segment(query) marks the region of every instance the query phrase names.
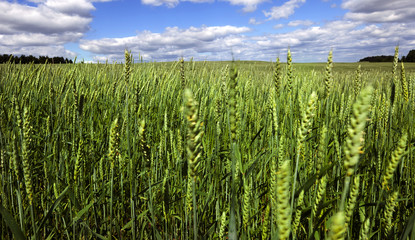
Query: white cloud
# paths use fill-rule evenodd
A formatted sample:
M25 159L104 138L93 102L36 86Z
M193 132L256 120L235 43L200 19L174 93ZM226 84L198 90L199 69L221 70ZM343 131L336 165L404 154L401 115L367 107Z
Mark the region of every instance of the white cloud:
M294 9L299 7L307 0L290 0L286 2L281 6L275 6L271 8L269 12L265 11L263 12L266 17L269 17L269 20L273 20L271 19L277 20L283 18L287 18L293 14L294 14Z
M187 2L200 3L213 2L216 0L141 0L142 4L156 6L160 6L165 5L168 7L175 7L181 2ZM223 0L221 1L226 1L233 5L243 6L243 11L246 12L252 12L256 10L258 5L264 2L268 2L271 0Z
M293 20L295 21L290 21L288 24L288 26L296 27L297 26L310 26L314 24L312 21L308 20Z
M415 24L385 24L381 26L374 24L363 26L357 22L344 20L329 22L321 26L312 26L290 32L264 35L245 35L250 29L246 27L224 26L180 29L176 27L168 28L163 33L156 33L148 31L142 32L135 36L123 38L88 40L81 40L81 49L97 54L95 58L101 62L105 59L122 61L124 48L131 49L135 56L142 55L146 60L167 61L176 60L182 56L186 58L193 57L197 60L230 60L232 51L237 59L262 60L274 59L278 54L283 60L287 47L290 47L293 54L293 60L297 62L308 61L326 61L328 52L333 48L334 54L334 61L356 61L366 56L393 54L395 44L399 42L402 52L407 53L411 48L411 44L415 38Z
M77 55L74 52L67 50L62 46L55 46L57 45L49 46L6 46L0 45L0 52L3 53L11 53L15 55L26 55L43 56L47 56L51 57L56 56L62 56L66 58L73 58Z
M69 42L76 42L83 37L84 33L89 30L89 25L92 20L91 11L96 10L91 2L104 1L108 0L30 0L31 4L25 4L16 2L0 1L0 23L0 48L2 53L22 54L28 54L24 51L30 51L29 54L33 54L54 55L59 53L65 56L72 56L73 52L65 51L63 45Z
M141 0L142 4L149 5L158 6L165 5L169 7L175 7L179 2L179 0Z
M5 10L0 12L0 21L3 25L0 29L0 34L10 34L18 32L26 32L50 34L54 33L75 32L85 32L88 28L88 24L93 20L89 17L83 16L85 9L79 8L79 15L76 12L64 13L58 10L51 8L46 5L48 2L39 4L39 7L33 7L16 3L4 2L0 2L0 9ZM62 11L70 9L61 8Z
M212 2L215 0L141 0L141 3L146 5L159 6L166 5L166 6L171 8L176 7L180 2L184 2L203 3Z
M245 27L225 26L216 26L208 27L204 26L199 28L193 27L186 29L181 29L177 27L169 27L162 33L155 33L148 31L142 32L135 36L122 38L109 38L94 40L81 40L80 48L93 53L109 55L113 59L119 57L121 60L123 51L126 47L136 53L145 54L156 60L174 60L181 56L187 56L192 55L196 57L201 54L206 53L214 55L223 52L229 52L232 50L237 50L240 46L245 44L244 36L242 34L250 31L250 28Z
M361 21L371 23L401 22L415 22L415 4L413 0L396 0L392 1L388 0L345 0L342 5L343 9L348 9L351 11L345 14L345 18L350 20Z
M262 24L264 22L260 21L257 21L256 18L250 18L249 20L249 24L256 25Z
M95 8L92 4L92 3L85 0L74 0L70 1L54 0L48 0L44 3L46 7L47 7L58 12L66 14L74 14L82 16L89 17L92 10L95 10Z
M252 12L256 10L258 5L264 2L268 2L268 0L224 0L229 2L233 5L240 5L244 6L243 9L244 12Z
M284 24L277 24L272 27L275 29L280 29L284 27Z

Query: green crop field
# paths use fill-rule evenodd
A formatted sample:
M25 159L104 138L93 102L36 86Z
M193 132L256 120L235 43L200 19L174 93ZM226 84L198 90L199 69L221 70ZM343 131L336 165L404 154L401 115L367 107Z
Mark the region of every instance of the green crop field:
M290 52L288 58L274 62L205 62L183 61L168 63L132 63L130 52L126 52L124 64L21 65L8 63L0 66L0 239L338 239L415 239L415 164L414 160L415 126L415 63L399 63L397 50L394 63L332 63L330 52L327 63L292 63Z

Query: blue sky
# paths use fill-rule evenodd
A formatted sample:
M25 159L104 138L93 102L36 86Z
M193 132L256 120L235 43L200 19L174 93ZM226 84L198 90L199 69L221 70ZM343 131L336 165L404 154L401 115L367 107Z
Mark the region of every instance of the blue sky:
M326 62L328 51L333 50L334 62L351 62L367 56L380 55L393 55L394 48L398 43L403 56L411 49L415 49L415 3L411 0L222 0L26 0L0 0L0 54L14 54L60 56L82 59L89 62L122 61L124 49L131 50L136 59L141 55L145 61L174 61L180 58L202 60L229 60L233 56L239 60L255 60L274 61L276 57L285 58L288 46L291 50L294 62Z

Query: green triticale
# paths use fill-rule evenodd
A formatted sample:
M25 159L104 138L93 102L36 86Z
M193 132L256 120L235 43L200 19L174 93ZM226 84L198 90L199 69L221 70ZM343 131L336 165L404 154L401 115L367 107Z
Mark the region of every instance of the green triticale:
M268 105L272 118L272 131L275 137L277 135L278 131L278 119L277 108L275 100L275 93L274 91L270 91L270 93L268 97L268 101L269 107Z
M293 79L293 71L292 58L290 49L288 49L287 54L287 88L290 95L292 91Z
M366 218L361 227L361 228L359 236L359 240L369 240L370 221L370 218Z
M396 46L395 48L395 52L394 56L392 72L391 92L390 101L392 106L394 105L395 97L395 96L399 95L397 93L399 88L397 86L398 84L397 69L399 57L399 46Z
M303 206L304 198L304 190L302 190L298 198L297 203L296 210L294 218L292 225L292 231L294 236L298 235L297 234L298 229L301 218L301 214Z
M332 67L333 69L332 53L332 49L329 53L326 66L324 82L325 82L325 97L327 98L330 94L332 90L333 80Z
M348 203L345 214L345 220L346 228L350 222L356 203L359 192L360 181L360 177L358 176L357 175L354 179L354 184L351 190Z
M286 153L285 149L286 147L286 140L284 136L285 135L281 135L280 140L279 138L278 155L278 163L277 168L279 168L282 164L285 159Z
M348 129L348 135L346 139L346 145L344 150L345 154L344 165L346 172L346 176L351 176L354 172L354 167L358 162L360 153L362 146L363 132L365 128L366 124L369 105L372 89L371 87L366 87L361 93L356 101L353 105L352 117Z
M316 103L318 99L316 92L313 92L310 96L307 107L306 111L303 111L302 117L301 120L301 125L298 132L298 143L299 151L304 141L306 136L310 130L313 122L313 118L315 114L316 110Z
M229 120L230 124L231 138L232 142L235 142L237 138L237 130L238 132L237 126L238 118L237 114L238 108L238 85L237 78L238 74L237 70L233 67L231 67L230 71L229 92Z
M340 163L342 159L341 148L338 138L338 137L335 133L334 135L334 147L336 152L337 160Z
M75 163L74 170L74 183L77 184L79 179L78 178L80 177L79 172L80 174L81 165L85 160L85 154L83 149L84 147L84 140L81 138L78 145L78 151ZM82 182L82 179L79 181Z
M116 168L115 167L115 164L118 164L117 159L118 161L119 151L120 138L119 129L118 118L116 118L112 123L110 131L109 149L108 158L110 162L111 168L112 169Z
M291 172L290 161L286 159L280 167L277 176L277 197L277 224L279 232L279 237L283 240L288 239L290 234L291 228L291 220L290 197L290 192Z
M322 167L323 165L324 158L326 157L326 142L327 128L324 124L323 126L320 135L320 139L319 144L317 150L316 170L317 175L319 175ZM312 159L311 157L310 159Z
M275 65L274 75L273 75L275 91L277 93L279 93L280 87L282 83L282 77L281 66L279 57L278 56Z
M263 221L262 230L262 239L268 239L269 225L270 206L268 203L267 206L265 210Z
M392 179L394 173L404 153L406 147L407 139L407 134L403 134L399 141L397 146L396 148L393 152L391 157L391 161L389 162L384 175L383 174L382 187L387 190L389 183L390 179Z
M124 79L128 86L128 83L130 79L131 71L132 71L131 68L132 57L131 52L127 51L127 49L125 49L124 54L125 58L124 69Z
M393 64L392 72L393 82L396 84L398 78L397 77L397 70L399 58L399 46L396 46L395 49Z
M186 87L185 71L185 63L183 58L181 58L179 62L180 62L180 77L181 81L182 89L185 89Z
M201 125L201 123L198 118L197 102L193 98L192 92L189 88L184 91L185 102L186 116L188 123L189 128L188 131L187 152L188 166L188 170L190 178L195 178L197 175L198 167L200 160L202 156L202 141L203 131Z
M404 98L405 102L408 102L409 98L408 86L408 82L406 78L404 64L405 63L401 62L401 82L403 98Z
M319 205L321 200L322 200L325 194L326 191L327 179L325 174L321 179L319 183L316 197L313 205L312 212L313 216L316 216L318 208Z
M139 131L140 145L141 151L143 155L144 165L146 167L150 167L151 163L150 154L150 147L147 142L146 135L146 128L145 121L143 120L140 122ZM178 145L178 148L182 147L181 146L181 141ZM181 136L179 131L179 136Z
M226 217L226 212L225 210L222 214L221 218L220 219L220 227L219 232L218 236L219 234L219 239L223 239L225 235L225 229L227 224L226 223L227 218Z
M194 182L193 179L189 178L188 179L187 183L186 196L186 210L189 217L192 211L193 197L193 186Z
M359 93L362 85L361 72L361 65L359 65L356 71L354 80L353 85L353 89L355 97L356 95L357 97Z
M397 205L398 191L394 191L389 197L386 202L386 204L383 219L382 217L382 221L384 226L384 233L385 237L387 237L392 227L393 213L396 206Z
M168 181L169 173L169 169L166 169L165 172L162 184L162 192L163 200L162 209L164 217L167 218L168 213L169 209L169 200L170 202L169 193L169 185Z
M14 107L15 114L16 120L16 124L19 130L19 136L21 135L21 131L23 128L23 123L21 115L21 110L19 106L19 104L14 94L12 100L12 104Z
M12 167L17 181L20 181L21 179L22 174L21 167L21 160L19 152L18 143L18 138L15 133L12 134L12 138L13 146L12 144L13 149L12 156L11 161L12 159Z
M278 160L277 156L275 156L271 158L270 169L271 173L270 180L270 192L269 190L270 196L272 214L272 218L271 227L272 227L277 224L278 212L276 211L278 204L277 200L278 196L277 187L278 189L278 165ZM281 141L280 139L280 143L281 145Z
M250 216L250 212L251 204L250 205L251 199L251 195L252 195L251 191L252 191L250 182L249 181L246 177L244 180L244 187L243 202L243 206L242 210L243 220L244 225L246 228L248 224L248 220Z
M25 107L24 109L23 124L23 133L22 152L23 156L22 160L23 164L23 169L26 191L28 198L30 206L33 201L33 193L32 176L32 172L33 149L33 129L32 129L30 112L29 108Z
M343 211L339 211L341 212L338 212L332 217L329 235L328 239L331 240L340 240L344 239L345 231L346 233L345 220L345 216Z

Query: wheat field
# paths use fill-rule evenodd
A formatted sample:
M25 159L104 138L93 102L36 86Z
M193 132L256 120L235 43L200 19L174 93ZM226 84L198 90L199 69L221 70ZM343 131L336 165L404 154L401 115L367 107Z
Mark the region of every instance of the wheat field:
M211 62L179 61L172 63L133 63L132 55L126 50L124 64L19 65L11 63L0 65L0 224L0 239L397 239L415 239L415 177L414 146L415 76L414 65L398 62L398 48L395 49L395 62L387 64L333 64L331 51L326 64L295 64L295 55L271 63L249 62Z

